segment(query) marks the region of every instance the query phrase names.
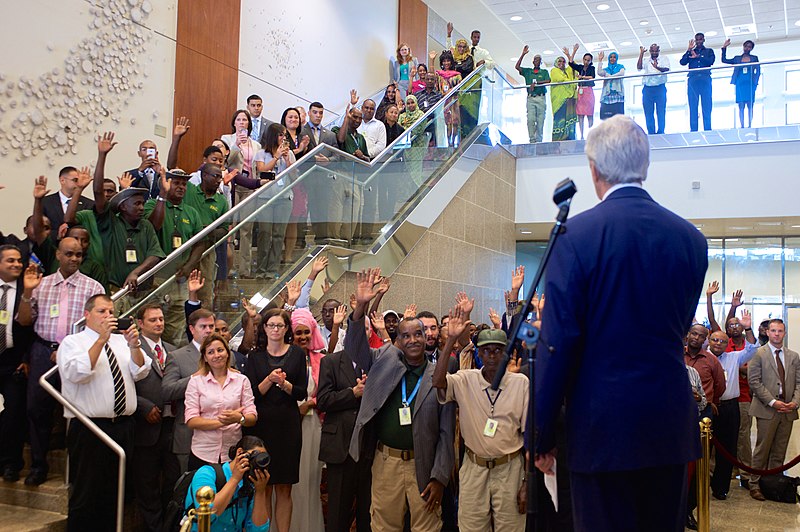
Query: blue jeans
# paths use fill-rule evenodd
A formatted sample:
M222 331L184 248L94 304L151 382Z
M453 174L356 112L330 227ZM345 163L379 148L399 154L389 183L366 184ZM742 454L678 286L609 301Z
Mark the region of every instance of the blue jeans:
M689 77L687 81L688 99L690 114L690 127L691 131L698 131L698 98L702 104L702 109L704 130L711 130L712 90L712 86L711 77L706 75L698 75L700 76Z
M665 83L660 85L650 86L644 85L642 91L642 100L648 134L664 134L665 130L666 102L667 93ZM658 129L656 129L654 110L658 118Z

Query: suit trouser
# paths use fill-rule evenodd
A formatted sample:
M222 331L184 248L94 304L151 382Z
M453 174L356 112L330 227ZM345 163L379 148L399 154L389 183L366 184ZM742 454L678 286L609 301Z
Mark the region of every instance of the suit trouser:
M4 409L0 416L0 468L10 468L15 471L20 471L24 466L22 453L24 444L26 413L26 379L12 375L13 368L6 374L0 375L0 393L3 397L4 403Z
M642 101L648 134L663 134L665 131L666 106L667 96L666 84L662 84L653 86L644 85L642 91ZM658 123L658 127L656 130L656 121L655 116L657 116Z
M327 463L328 507L328 517L326 527L326 532L349 532L353 518L353 507L355 502L355 517L358 532L370 532L371 478L371 462L362 458L357 464L349 455L344 462L339 464Z
M441 506L433 512L427 511L418 485L414 459L405 461L398 457L389 456L387 451L376 451L372 466L371 509L371 524L373 532L399 532L403 530L406 511L410 511L410 527L412 532L438 532L442 529Z
M53 414L57 404L54 398L42 388L39 382L39 378L55 365L50 359L53 349L41 340L37 340L32 345L30 355L30 363L27 393L27 411L30 443L31 449L31 471L37 471L46 475L49 470L47 457L53 425ZM50 380L56 388L60 390L60 379L57 372Z
M133 478L137 502L146 528L150 532L161 532L163 512L171 498L173 490L179 476L179 465L176 456L171 452L172 432L175 417L167 417L162 419L158 440L154 445L146 446L135 446L130 469Z
M570 472L575 532L638 532L646 530L650 532L683 532L686 518L687 464L680 464L646 468L628 471L597 473Z
M738 399L720 401L717 415L714 420L714 436L722 445L728 451L735 456L736 454L740 417L738 403ZM717 453L714 471L710 484L713 493L719 495L726 495L730 488L731 475L734 465L724 457L721 453Z
M710 76L702 75L687 78L687 91L690 119L690 127L691 131L698 131L698 100L702 105L702 110L704 130L711 130L712 92L712 82Z
M781 466L784 460L792 428L793 421L789 414L775 412L773 419L756 418L757 426L757 438L752 461L752 467L756 469L771 469ZM750 474L750 489L759 487L760 475Z
M527 125L529 136L529 142L534 143L543 141L543 134L546 109L546 98L544 94L535 96L528 95L526 100L527 116Z
M465 459L459 471L459 493L458 524L460 532L482 532L492 530L492 520L495 532L517 532L525 529L526 513L518 513L517 496L524 473L521 459L519 457L492 469L477 464L469 458Z
M115 524L119 457L78 420L72 419L69 424L67 443L69 454L70 479L71 487L67 528L68 532L103 532L115 530ZM91 419L103 431L121 446L127 455L133 448L135 422L131 415L113 419Z
M737 459L744 464L748 466L752 466L752 450L751 441L752 417L749 413L751 402L738 402L740 417L740 421L737 445ZM749 481L750 474L743 470L740 470L740 477L741 481Z

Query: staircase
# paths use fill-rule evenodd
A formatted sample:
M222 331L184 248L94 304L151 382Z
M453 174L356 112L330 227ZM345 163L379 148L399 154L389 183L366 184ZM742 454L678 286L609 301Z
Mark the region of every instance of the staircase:
M34 488L24 485L24 478L28 473L28 469L22 470L20 480L14 483L0 482L0 531L29 532L54 532L66 530L66 519L68 504L68 489L65 482L66 462L66 450L51 450L48 456L50 473L46 482ZM25 452L25 463L31 463L27 446Z

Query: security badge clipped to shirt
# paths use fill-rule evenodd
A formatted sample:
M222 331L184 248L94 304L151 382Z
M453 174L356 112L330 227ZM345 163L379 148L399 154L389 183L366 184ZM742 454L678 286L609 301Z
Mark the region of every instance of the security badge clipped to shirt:
M490 396L488 387L484 391L490 404L490 415L486 422L483 433L487 437L492 438L495 436L498 426L498 421L494 419L494 413L495 405L503 389L498 389L497 393L494 395L494 399Z
M407 397L406 379L404 375L402 379L401 391L402 397L401 396L402 405L399 409L399 422L400 426L407 426L412 424L412 414L410 406L419 390L422 378L419 378L411 395Z
M8 310L0 310L0 325L8 325L9 323L10 314Z
M49 313L50 318L54 318L59 317L60 313L59 303L57 303L50 306Z

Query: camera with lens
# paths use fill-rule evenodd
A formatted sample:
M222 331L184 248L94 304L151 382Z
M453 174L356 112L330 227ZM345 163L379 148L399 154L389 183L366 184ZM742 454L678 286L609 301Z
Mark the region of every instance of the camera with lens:
M266 471L270 463L271 458L268 452L253 450L243 454L243 458L248 459L249 468L246 473L243 480L245 481L240 491L247 496L254 488L254 472L257 470Z

